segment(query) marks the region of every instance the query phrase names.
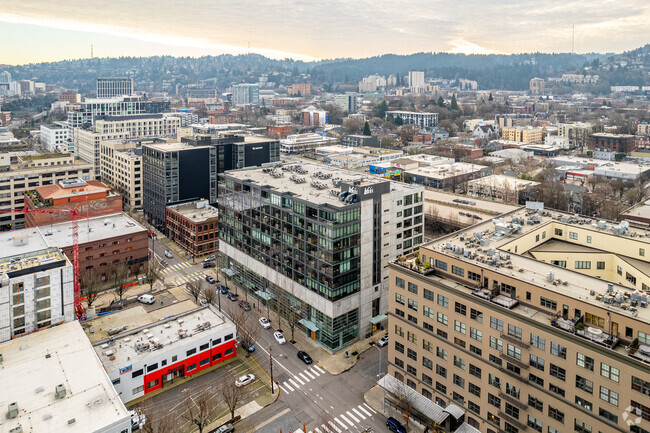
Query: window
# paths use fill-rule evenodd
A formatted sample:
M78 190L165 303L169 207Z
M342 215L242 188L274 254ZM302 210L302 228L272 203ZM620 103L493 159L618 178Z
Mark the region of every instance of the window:
M574 431L580 433L590 433L592 432L592 428L588 425L583 422L578 420L579 419L575 419L574 424Z
M417 295L418 291L418 287L417 285L412 283L413 282L408 282L408 290L409 292Z
M474 384L470 382L468 385L468 391L472 394L480 398L481 392L481 391L480 387L479 387Z
M424 294L423 295L424 299L431 300L429 301L434 301L434 293L431 291L427 289L423 289Z
M407 372L412 375L415 376L417 376L417 370L413 367L411 365L407 365Z
M436 352L437 356L442 359L447 360L447 351L439 347L437 347Z
M433 319L434 317L434 311L433 309L426 306L423 306L423 315L426 317Z
M597 269L600 270L604 270L605 268L605 262L603 261L597 261Z
M405 336L404 335L404 332L402 327L398 325L395 325L395 334L401 337Z
M142 385L137 387L132 390L132 395L135 395L139 393L144 391L144 385Z
M398 293L396 293L395 298L395 299L398 304L405 305L405 296Z
M213 355L212 360L214 361L212 362L217 361L220 359L221 359L222 355L221 353L216 353L218 354Z
M472 364L470 364L469 367L469 373L474 376L480 379L482 374L482 369Z
M469 410L479 415L480 415L480 406L471 401L468 401L468 410Z
M506 367L507 370L512 372L518 375L521 373L521 369L517 366L509 362L507 362Z
M507 347L507 352L508 356L512 357L518 360L521 360L521 349L510 344L508 344Z
M489 374L489 378L488 383L492 386L496 387L497 389L501 389L501 379L491 374Z
M554 384L549 384L549 390L563 397L565 397L566 394L564 389L561 388Z
M200 361L199 366L204 366L208 364L210 360L209 356L208 358L206 358Z
M234 350L233 348L228 348L230 349L225 350L224 355L225 356L232 354Z
M407 319L413 323L417 324L417 317L413 316L414 315L409 314Z
M461 277L464 277L464 269L461 268L454 265L452 265L452 273Z
M549 308L549 309L556 310L557 308L557 302L544 297L540 297L540 303L542 307Z
M566 261L555 260L551 260L551 264L557 266L561 267L566 268Z
M437 301L438 305L440 305L446 308L448 308L449 300L447 297L440 295L437 296Z
M488 412L487 420L491 423L497 425L497 426L500 425L500 418L497 416Z
M395 350L403 354L404 352L404 345L398 342L395 342Z
M563 233L562 229L556 228L555 227L555 231L554 231L556 236L562 236L563 234Z
M147 372L150 372L156 370L158 367L158 363L153 363L155 364L149 365L147 367Z
M428 350L426 351L432 352L432 346L430 342L428 341L423 339L423 349Z
M502 360L498 357L492 354L490 354L489 357L489 361L499 366L503 365L502 364Z
M418 306L417 302L410 299L408 299L408 308L412 310L417 312L418 308Z
M496 337L490 336L490 347L491 347L499 351L502 351L502 341Z
M576 378L576 388L584 391L590 394L594 393L593 392L593 383L592 381L577 375Z
M542 432L543 427L542 422L538 420L530 415L528 415L527 425L533 429L539 432Z
M493 395L489 393L488 396L488 404L489 404L498 408L500 408L501 400L500 398Z
M592 242L592 238L591 236L587 236L587 243L591 243Z
M601 363L601 376L605 377L616 382L619 382L619 377L620 373L619 369L615 368L603 363Z
M466 325L463 323L459 321L455 320L454 323L454 327L455 331L459 332L463 334L466 334Z
M650 333L647 333L639 331L638 334L639 343L650 344Z
M470 337L480 342L482 341L482 331L480 331L474 328L470 327Z
M411 348L407 349L407 357L412 360L417 361L417 353L411 349L409 349Z
M591 261L576 261L575 264L575 269L591 269Z
M559 357L563 359L566 359L566 347L564 347L554 342L551 342L551 354Z
M422 362L423 366L431 370L433 369L433 362L427 358L425 357L423 357Z
M447 377L447 369L439 365L436 365L436 373L441 376L445 378Z
M564 413L561 411L551 406L549 406L548 412L548 416L553 419L563 424L564 422Z
M229 334L224 337L224 342L227 341L231 340L233 338L233 334Z
M465 386L465 381L462 377L455 374L453 376L453 383L458 386L462 388L466 387Z
M501 292L512 295L514 295L516 291L516 288L513 286L505 283L501 283Z
M405 280L399 277L396 277L396 281L395 282L397 287L401 288L405 288Z
M435 262L435 267L441 269L445 271L447 271L447 263L436 259Z
M519 433L519 430L515 427L507 422L504 422L504 431L507 433Z
M637 377L633 376L632 377L632 387L631 385L632 390L639 392L646 395L650 395L650 381L646 381Z
M536 384L540 386L544 386L544 380L540 377L539 377L532 373L529 373L529 378L527 379L531 382Z
M209 343L205 343L207 344L204 344L199 347L199 351L203 351L207 349L208 349L209 345Z
M438 314L437 312L437 322L438 322L446 326L448 325L448 317L444 314L439 312Z
M466 315L466 306L463 304L456 302L455 303L455 312L464 315Z
M622 267L617 265L617 273L618 275L622 275Z
M433 384L432 378L426 374L423 373L422 376L422 381L426 383L427 385L432 386Z
M433 325L430 324L426 322L423 322L423 328L431 332L434 330Z
M461 358L454 355L454 365L459 368L463 370L465 370L465 361Z
M479 356L482 356L482 349L473 345L470 345L470 349L469 347L470 352L474 353Z
M618 406L618 397L619 399L618 393L615 392L605 387L601 386L600 389L600 399L605 401L615 406Z
M196 348L192 348L194 349L191 349L187 351L186 352L186 356L188 357L196 353Z
M640 416L641 416L642 419L646 421L650 421L650 407L637 402L633 400L631 401L631 405L635 410L635 415Z
M473 272L468 270L468 279L475 281L480 281L480 274Z
M618 423L618 416L613 414L602 408L599 408L599 415L604 418L614 423Z
M398 368L402 368L404 367L404 363L401 359L397 358L395 358L395 364Z
M395 310L396 315L397 315L403 318L404 316L405 318L405 313L401 310L397 308Z
M569 234L569 238L575 240L579 239L578 238L578 236L577 232L571 232L570 230Z
M577 353L577 365L581 367L589 370L592 371L594 370L594 362L593 358L592 358L580 353Z
M550 369L549 374L553 377L555 377L563 381L567 380L566 379L566 370L556 365L551 363L550 365Z
M530 357L529 365L539 370L544 371L545 362L543 359L531 354Z
M497 330L502 332L503 330L503 321L495 318L494 317L490 317L490 327Z
M441 384L440 382L436 382L436 390L443 394L446 394L447 390L445 385Z
M529 394L528 399L528 405L533 408L539 411L543 411L543 404L542 400L538 399L535 397Z
M521 340L522 336L522 332L521 328L509 324L508 327L508 335L516 338Z
M464 397L454 391L452 394L452 399L456 402L462 406L464 405Z
M472 320L476 320L477 322L482 323L483 321L483 313L479 311L472 308L470 311L470 317Z
M643 248L639 248L639 254L640 256L644 256L645 254L645 250Z
M545 338L538 336L534 334L530 334L530 345L536 347L541 350L545 350Z
M593 406L592 407L592 403L578 396L576 396L575 399L575 403L588 410L591 411Z
M133 371L132 374L132 378L135 378L140 376L143 375L144 370L142 369L138 369L140 370Z

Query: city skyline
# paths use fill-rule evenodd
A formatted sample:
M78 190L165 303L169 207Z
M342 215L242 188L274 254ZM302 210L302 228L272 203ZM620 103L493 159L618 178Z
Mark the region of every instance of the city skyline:
M540 52L570 52L573 44L576 52L619 52L636 48L648 42L650 34L644 24L650 20L650 5L641 5L631 0L565 3L556 0L546 1L543 8L529 0L505 6L470 0L461 11L456 4L443 0L434 3L421 1L410 2L408 9L389 2L348 3L340 0L311 5L307 8L298 3L270 1L258 12L249 0L226 5L200 0L191 7L174 3L163 4L144 1L133 4L122 1L108 3L103 0L96 0L88 4L74 1L55 6L39 0L26 3L15 0L7 0L0 16L0 35L22 43L8 45L0 58L0 63L19 64L90 57L92 44L95 57L168 55L191 56L256 53L275 59L289 57L305 61L344 57L362 58L388 53L443 52L473 54ZM493 26L494 21L508 25ZM576 40L572 43L574 25Z

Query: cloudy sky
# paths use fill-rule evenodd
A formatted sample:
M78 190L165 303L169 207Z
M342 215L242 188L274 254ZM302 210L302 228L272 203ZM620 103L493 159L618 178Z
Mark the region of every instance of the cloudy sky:
M572 25L575 25L575 52L617 52L635 48L650 42L650 0L636 0L325 0L321 1L289 0L62 0L0 0L0 38L4 41L0 56L0 64L17 64L89 57L91 43L96 57L161 55L190 56L253 52L276 58L318 59L344 57L366 57L387 53L407 54L417 52L441 51L475 53L567 52L571 50Z

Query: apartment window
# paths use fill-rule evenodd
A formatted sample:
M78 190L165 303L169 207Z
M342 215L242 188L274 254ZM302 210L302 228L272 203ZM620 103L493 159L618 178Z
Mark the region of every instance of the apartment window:
M501 283L501 292L511 295L515 294L516 290L516 287L505 283Z
M396 293L395 298L395 299L398 304L405 305L405 296L398 293Z
M423 328L431 332L433 332L434 328L433 325L430 324L426 322L423 322Z
M411 315L410 313L408 316L408 320L412 322L413 323L417 324L417 319L416 317Z
M557 302L553 300L544 297L540 297L540 303L542 307L548 308L554 310L558 309L557 308Z
M452 273L459 276L464 277L464 269L461 268L454 265L452 265Z
M432 378L429 376L423 373L422 376L422 381L426 384L430 386L434 385L433 384Z
M437 296L437 301L438 305L440 305L446 308L448 308L449 300L447 297L440 295Z
M615 392L605 387L601 386L600 389L600 399L605 401L615 406L618 406L618 397L619 399L618 393Z
M426 306L423 306L423 315L426 317L433 319L434 317L434 311L433 309Z
M631 402L631 406L636 409L634 413L638 416L640 415L642 419L646 421L650 421L650 407L637 402L633 400Z
M521 360L521 349L510 344L508 344L507 347L507 352L508 356L510 356L518 360Z
M563 397L565 397L565 390L562 388L561 388L554 384L549 384L549 390Z
M566 359L566 347L560 345L554 342L551 342L551 354L559 357L563 359Z
M437 312L437 322L438 322L446 326L448 325L448 317L444 314L439 312L438 314Z
M574 424L574 431L578 433L592 433L592 428L588 425L583 422L578 420L579 419L575 419Z
M534 334L530 334L530 345L536 347L544 352L545 348L545 338L538 336Z
M480 406L471 401L468 401L468 410L469 410L479 415L480 415Z
M432 346L430 342L428 341L423 339L423 349L428 350L426 351L432 352Z
M472 394L480 398L481 392L481 391L480 387L479 387L474 384L470 382L468 385L468 391Z
M500 418L497 416L488 412L487 420L491 423L496 425L499 426L500 424Z
M496 387L497 389L501 389L501 379L491 374L489 374L488 383L492 386Z
M144 371L143 369L140 369L133 372L132 373L132 378L135 378L140 376L143 375Z
M639 248L639 255L643 257L645 254L645 250L643 248Z
M550 364L550 369L549 374L552 376L564 381L566 380L566 370L554 364Z
M408 299L408 308L412 310L417 312L418 308L418 306L417 302L410 299Z
M463 334L466 334L466 325L463 323L459 321L455 320L454 323L454 327L455 331L459 332Z
M440 382L436 382L436 390L444 395L446 395L446 393L447 389L445 385L441 384Z
M418 287L417 285L412 283L413 282L408 282L408 290L409 292L417 295L418 291Z
M503 321L499 319L493 318L495 317L490 317L490 327L497 330L502 332L503 330Z
M617 265L617 273L618 275L622 275L622 271L623 271L622 267Z
M522 332L521 328L509 324L508 327L508 335L516 338L521 340L522 336Z
M395 342L395 350L403 354L404 352L404 345L398 342Z
M470 363L469 368L469 373L474 376L480 379L482 374L482 372L481 368L474 365Z
M645 395L650 395L650 381L646 381L637 377L633 376L632 377L632 387L631 385L632 390L639 392Z
M502 344L503 346L502 340L492 336L490 336L490 347L495 349L499 351L502 351Z
M605 268L605 262L603 261L597 261L597 269L600 270L604 270Z
M462 358L455 356L454 357L454 365L459 368L463 370L465 370L465 362Z
M650 344L650 333L647 333L639 331L638 334L639 343Z
M585 320L586 324L590 324L604 329L604 325L605 321L603 317L597 316L590 313L585 313Z
M480 281L480 274L473 272L468 270L468 279L469 279L473 281Z
M592 358L580 353L577 353L577 365L581 367L589 370L592 371L594 370L594 362L593 358Z
M425 357L423 357L422 362L423 366L431 370L433 369L433 362L427 358Z
M592 403L578 396L576 396L575 399L575 403L584 408L590 411L592 410Z
M396 286L400 288L405 288L405 280L399 277L396 277Z
M440 329L437 329L436 332L436 334L442 338L447 339L448 337L448 333Z
M423 289L424 294L423 295L424 299L432 301L434 301L434 293L431 291L427 289Z
M408 373L414 376L417 376L417 370L413 367L411 365L407 365L407 373ZM412 385L411 387L413 387Z
M404 367L404 363L401 359L397 358L395 358L395 365L399 368L403 369Z
M575 240L579 239L578 238L578 233L576 232L571 232L570 230L569 234L569 238Z
M602 408L599 408L599 416L600 416L614 423L618 423L618 416L613 414L606 410Z
M544 380L540 377L539 377L532 373L529 373L529 378L527 379L531 382L543 387L544 385Z
M395 325L395 334L401 337L405 336L404 335L404 332L402 327L398 325Z
M488 404L489 404L496 407L500 409L501 401L501 399L489 393L488 394Z
M436 365L436 373L441 376L445 378L447 377L447 369L439 365Z
M576 378L576 388L591 394L593 393L593 383L592 381L577 375Z
M462 406L464 405L464 397L454 391L452 394L452 400Z
M441 269L445 271L447 271L447 263L437 259L435 261L435 267Z
M539 432L542 432L543 427L542 422L530 415L528 415L527 420L527 425L533 429Z
M412 360L417 361L417 353L413 350L409 348L408 350L407 348L407 357Z
M591 261L575 261L575 269L591 269Z
M464 315L466 315L466 306L463 304L456 302L455 303L455 312Z
M531 354L530 357L529 365L539 370L544 371L545 363L543 359Z
M561 267L566 268L566 261L556 260L551 260L551 264L557 266Z
M470 318L477 321L477 322L482 323L483 321L483 313L479 311L472 308L471 310L470 308Z
M506 365L506 369L518 375L521 373L521 369L517 366L509 362L507 362Z
M409 342L413 343L417 343L417 339L416 334L409 331L407 331L407 338Z
M395 310L395 314L403 318L405 317L405 313L401 310L397 308Z
M444 360L447 360L447 352L446 350L439 347L437 347L436 351L436 355L440 358Z
M528 399L528 405L533 408L539 411L543 411L543 401L529 394Z
M453 383L458 386L464 389L465 385L465 380L461 376L454 374L453 377Z
M564 422L564 413L561 411L551 406L549 406L548 412L548 416L553 419L563 424Z
M554 231L556 236L562 236L563 234L563 233L562 229L556 228L555 227L555 231Z
M482 331L480 331L474 328L470 327L470 338L474 339L480 342L482 341Z

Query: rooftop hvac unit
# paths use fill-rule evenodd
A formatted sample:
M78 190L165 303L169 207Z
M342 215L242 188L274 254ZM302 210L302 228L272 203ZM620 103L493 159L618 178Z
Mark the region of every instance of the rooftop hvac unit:
M18 407L17 402L14 402L8 405L8 411L6 415L7 419L12 419L17 417L18 415Z
M613 283L608 283L607 291L608 293L612 293L614 291L614 287Z
M546 277L547 281L552 282L554 279L554 274L551 270L550 273L549 271Z
M64 385L62 384L57 384L55 388L55 398L57 399L61 399L65 398L66 394L66 390Z

